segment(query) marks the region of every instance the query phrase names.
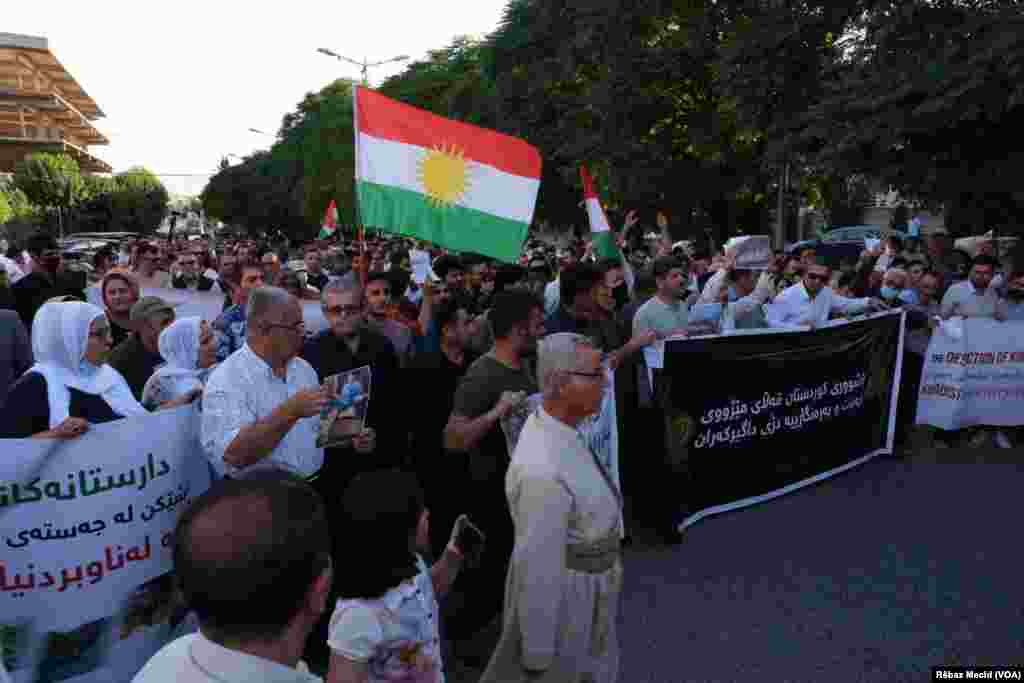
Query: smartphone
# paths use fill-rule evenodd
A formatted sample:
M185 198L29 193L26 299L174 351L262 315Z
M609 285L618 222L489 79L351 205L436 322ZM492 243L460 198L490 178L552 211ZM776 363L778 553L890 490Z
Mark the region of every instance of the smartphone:
M456 537L456 545L461 552L465 555L473 555L485 543L485 537L481 530L474 525L467 519L465 524Z

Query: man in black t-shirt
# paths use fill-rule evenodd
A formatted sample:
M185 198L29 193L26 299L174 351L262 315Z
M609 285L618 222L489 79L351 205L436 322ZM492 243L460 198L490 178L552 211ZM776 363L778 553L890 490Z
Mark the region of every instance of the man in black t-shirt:
M452 412L444 431L444 444L447 450L468 454L467 470L469 499L467 513L488 537L479 568L460 575L453 592L466 600L452 615L447 630L455 640L467 638L500 617L505 579L514 540L514 529L507 505L504 484L510 457L500 420L528 396L539 391L533 368L524 360L535 353L537 340L544 334L543 301L526 290L507 290L496 295L489 319L495 339L494 348L470 366L456 390ZM494 643L487 643L482 652L465 653L456 648L455 655L474 664L486 663L497 636Z
M465 453L444 452L443 432L453 405L455 393L461 379L479 356L466 348L471 332L471 317L465 309L453 303L446 303L435 310L433 321L439 331L440 349L415 356L404 374L413 387L421 387L428 400L419 402L412 423L412 444L413 464L425 492L427 506L431 513L431 526L432 546L436 554L440 555L448 541L449 530L460 512L461 501L453 505L451 490L466 490L465 474L467 462Z

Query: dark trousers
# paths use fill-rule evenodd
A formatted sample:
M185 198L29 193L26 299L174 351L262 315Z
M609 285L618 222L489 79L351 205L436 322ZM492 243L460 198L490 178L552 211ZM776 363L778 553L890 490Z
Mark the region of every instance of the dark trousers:
M478 566L463 568L453 586L445 605L445 619L448 635L455 640L468 639L501 615L507 574L514 541L514 527L508 510L504 488L504 470L499 477L492 477L484 482L475 482L472 487L464 489L467 509L463 510L486 536L486 544Z
M900 385L900 392L897 404L897 410L896 443L901 444L906 443L916 421L917 404L924 363L924 356L906 351L903 357Z

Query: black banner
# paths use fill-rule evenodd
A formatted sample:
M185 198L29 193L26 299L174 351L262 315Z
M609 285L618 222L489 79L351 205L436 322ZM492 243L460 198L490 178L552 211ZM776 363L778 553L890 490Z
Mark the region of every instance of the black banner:
M836 473L869 456L892 451L890 423L895 420L895 397L899 384L902 314L893 313L814 331L727 336L667 342L665 351L662 395L665 406L671 459L689 471L688 503L692 513L683 523L684 527L707 515L753 504Z

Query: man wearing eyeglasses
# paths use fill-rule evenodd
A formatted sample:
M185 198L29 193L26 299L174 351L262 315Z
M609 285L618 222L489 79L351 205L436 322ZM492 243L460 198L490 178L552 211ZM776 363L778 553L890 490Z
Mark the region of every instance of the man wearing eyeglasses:
M888 308L881 300L870 298L853 299L839 296L828 286L831 276L831 269L819 259L814 259L806 268L802 281L787 288L776 297L774 304L769 306L766 313L769 326L775 328L821 327L827 322L831 314L853 315Z
M391 409L392 386L396 379L399 365L398 357L390 341L381 333L368 327L365 320L366 308L363 290L357 283L335 281L327 284L321 295L321 307L329 328L306 340L300 355L315 369L321 383L340 373L366 366L371 367L370 402L367 412L366 430L354 438L351 449L329 449L327 456L332 465L331 475L338 490L342 490L358 471L358 463L367 463L366 459L347 458L341 451L352 451L360 455L368 455L377 449L376 432L372 429L377 422L394 416ZM407 445L407 438L399 436L400 428L390 429L382 441L388 446L395 444L397 448L379 449L384 453L395 454L403 450L397 447ZM372 461L375 466L388 467L397 463L384 462L385 457Z
M219 365L210 376L203 395L201 430L201 443L215 470L224 475L237 477L256 464L275 464L313 481L323 467L324 450L315 446L320 414L333 397L328 386L321 386L315 370L300 357L305 329L301 307L295 298L279 288L261 287L252 291L247 308L247 336L241 349Z

